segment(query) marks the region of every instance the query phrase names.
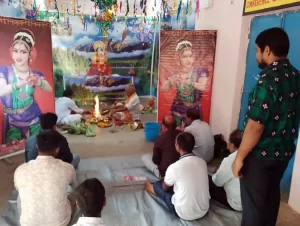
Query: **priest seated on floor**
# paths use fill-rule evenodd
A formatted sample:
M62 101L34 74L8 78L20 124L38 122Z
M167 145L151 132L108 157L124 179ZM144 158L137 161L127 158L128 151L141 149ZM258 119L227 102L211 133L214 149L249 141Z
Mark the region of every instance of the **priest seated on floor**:
M126 100L125 105L121 104L117 104L116 106L112 108L110 114L112 118L113 122L114 125L119 124L128 123L134 121L139 121L140 119L140 100L135 90L134 84L130 84L126 87L125 91L127 99Z

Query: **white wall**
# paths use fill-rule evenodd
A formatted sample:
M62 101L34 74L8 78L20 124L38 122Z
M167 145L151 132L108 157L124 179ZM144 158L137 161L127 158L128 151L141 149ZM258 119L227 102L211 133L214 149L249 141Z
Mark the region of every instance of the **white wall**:
M212 96L211 117L210 122L214 134L221 133L227 138L232 130L236 129L238 124L241 96L241 89L243 85L245 70L246 50L247 50L250 19L249 17L242 17L243 1L224 0L220 1L214 1L212 8L204 9L200 10L200 16L196 23L196 29L206 30L217 30L217 43L215 61L213 84Z
M292 181L290 195L289 200L289 204L293 209L299 213L300 213L300 172L300 134L299 132L298 143L296 153L296 155L294 165Z

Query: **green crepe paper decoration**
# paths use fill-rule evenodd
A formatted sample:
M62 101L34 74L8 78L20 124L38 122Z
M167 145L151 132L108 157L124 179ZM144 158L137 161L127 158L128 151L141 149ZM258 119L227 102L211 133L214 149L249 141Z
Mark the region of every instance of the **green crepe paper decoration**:
M107 21L99 21L98 19L98 25L103 29L109 29L111 25L111 22Z
M177 20L179 20L181 10L182 4L182 0L180 0L178 8L177 16Z
M59 19L60 15L59 10L57 4L57 0L54 0L55 8L57 10L58 16L57 14L57 19Z
M127 16L129 12L129 0L126 0L126 4L127 4L126 8L126 12L125 16Z

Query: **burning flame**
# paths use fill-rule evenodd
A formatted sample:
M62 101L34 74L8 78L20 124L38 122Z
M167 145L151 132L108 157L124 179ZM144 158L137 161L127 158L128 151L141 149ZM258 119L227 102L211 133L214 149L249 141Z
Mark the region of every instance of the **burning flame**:
M94 98L95 102L95 110L94 108L95 112L95 117L97 117L97 118L101 116L100 114L99 107L99 99L98 95Z

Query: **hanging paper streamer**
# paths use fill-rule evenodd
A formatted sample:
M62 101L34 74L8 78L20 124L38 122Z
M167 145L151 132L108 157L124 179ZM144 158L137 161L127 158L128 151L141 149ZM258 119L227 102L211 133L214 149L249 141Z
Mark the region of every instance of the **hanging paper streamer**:
M134 0L134 15L136 15L137 5L137 0Z
M84 26L85 21L84 23L84 16L83 11L80 16L81 22Z
M98 16L97 15L97 10L96 9L97 7L95 3L94 8L94 17Z
M187 0L186 7L185 14L188 14L189 8L189 0Z
M143 9L144 4L144 0L140 0L140 9Z
M73 14L75 17L76 13L76 2L77 1L73 0ZM57 0L55 0L55 1L56 1Z
M122 0L120 2L120 14L122 10Z
M177 20L179 20L181 10L182 4L182 0L180 0L179 3L177 14ZM199 1L200 0L198 0L198 1Z
M54 0L54 5L55 3L54 9L57 10L57 18L58 20L60 16L59 11L57 4L57 0Z
M115 4L113 5L114 13L116 16L118 12L118 4Z
M175 13L177 9L177 0L173 0L173 6L171 10L171 15L172 17Z
M181 11L182 15L182 19L185 15L185 6L183 2L182 4L182 13Z
M147 15L147 10L146 12L147 6L147 0L144 0L143 11L144 14Z
M199 19L200 13L200 0L196 0L196 13Z
M129 0L126 0L126 4L127 4L126 8L126 12L125 16L127 16L129 12Z
M189 9L189 13L188 11L189 15L192 15L192 10L193 6L192 8L193 5L192 0L190 0Z

